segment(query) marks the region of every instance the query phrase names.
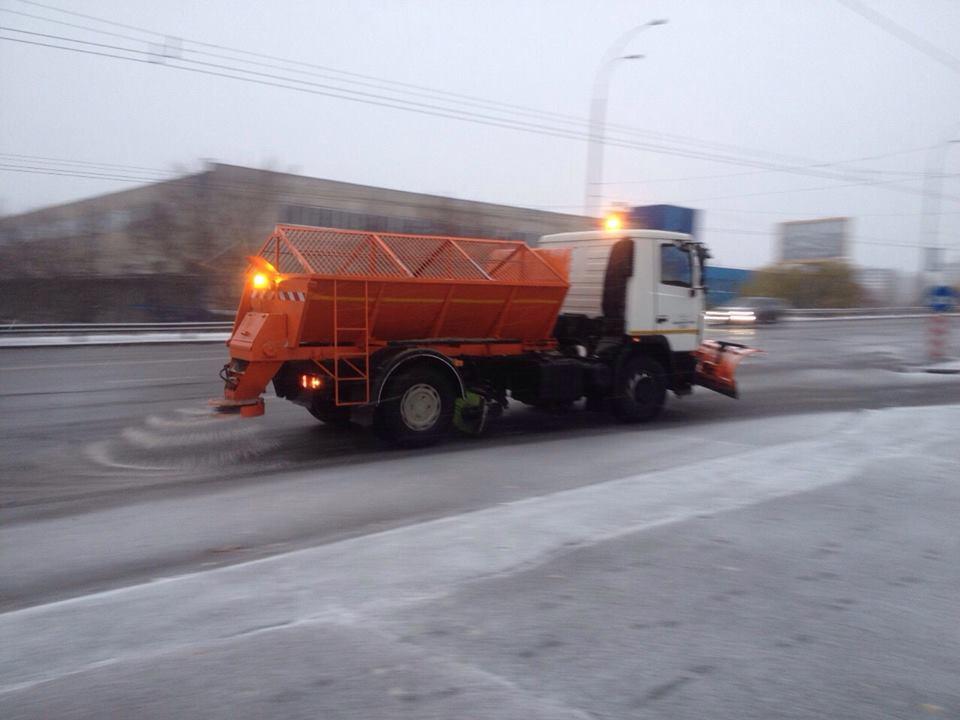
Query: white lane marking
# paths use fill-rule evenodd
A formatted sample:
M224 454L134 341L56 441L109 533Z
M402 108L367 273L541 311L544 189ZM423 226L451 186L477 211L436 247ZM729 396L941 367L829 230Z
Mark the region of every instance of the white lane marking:
M26 371L50 369L62 369L109 366L118 365L143 365L197 362L221 358L228 359L228 353L220 353L222 354L199 357L162 359L128 360L120 360L85 363L72 363L18 366L0 366L1 371Z

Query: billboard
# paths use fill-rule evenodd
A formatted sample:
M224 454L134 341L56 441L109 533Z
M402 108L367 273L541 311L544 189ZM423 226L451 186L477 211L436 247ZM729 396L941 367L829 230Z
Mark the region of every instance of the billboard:
M790 261L838 259L847 257L847 245L849 218L841 217L780 223L780 261Z

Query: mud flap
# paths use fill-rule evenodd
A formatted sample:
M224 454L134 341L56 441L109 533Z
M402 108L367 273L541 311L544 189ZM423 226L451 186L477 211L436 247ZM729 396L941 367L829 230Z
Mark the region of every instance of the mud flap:
M740 344L721 341L705 340L694 353L697 360L694 383L729 397L738 398L738 391L735 376L736 367L746 356L763 352Z
M485 429L489 413L488 404L481 395L468 391L464 397L455 399L453 424L461 432L471 435L480 435Z

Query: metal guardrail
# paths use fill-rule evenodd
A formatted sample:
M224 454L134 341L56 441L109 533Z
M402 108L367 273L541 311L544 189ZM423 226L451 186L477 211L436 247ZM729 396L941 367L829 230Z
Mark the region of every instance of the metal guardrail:
M865 317L874 316L907 315L922 314L931 312L929 308L922 306L912 306L908 307L881 307L859 308L826 308L792 309L785 311L786 317L799 317L808 318L846 316L861 316Z
M0 336L32 336L128 334L155 333L228 332L232 329L233 322L178 322L156 323L78 323L44 324L8 323L0 325Z

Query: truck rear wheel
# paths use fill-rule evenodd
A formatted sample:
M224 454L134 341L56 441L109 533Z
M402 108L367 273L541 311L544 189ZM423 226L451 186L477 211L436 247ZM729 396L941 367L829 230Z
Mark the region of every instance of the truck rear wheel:
M379 436L403 447L421 447L434 443L447 433L451 426L454 411L455 393L448 378L439 371L428 366L421 366L401 371L389 381L384 391L384 399L377 408L373 426Z
M663 367L654 359L645 355L636 355L626 360L616 384L612 405L614 415L620 420L626 422L642 422L654 419L659 413L664 405L666 393L665 373Z

